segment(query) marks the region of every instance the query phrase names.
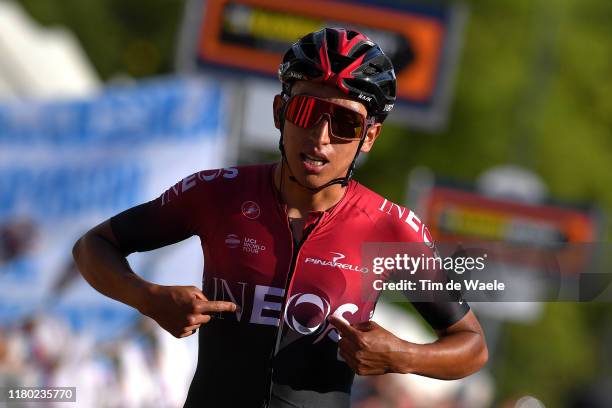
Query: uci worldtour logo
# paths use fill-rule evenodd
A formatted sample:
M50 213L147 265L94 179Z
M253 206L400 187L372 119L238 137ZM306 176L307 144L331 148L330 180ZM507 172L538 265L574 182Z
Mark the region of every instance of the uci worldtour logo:
M242 250L249 253L258 254L266 250L266 246L258 242L257 239L245 237L244 239L240 239L238 235L234 234L228 234L225 239L225 243L228 248L234 249L242 246Z
M228 234L225 241L226 246L230 248L236 248L240 246L241 242L240 238L235 234Z
M341 269L346 269L358 272L365 273L369 272L368 268L364 266L360 266L348 263L339 262L347 257L343 254L338 252L330 252L333 256L331 261L318 258L307 257L304 262L307 264L311 264L324 266L331 267L337 267Z

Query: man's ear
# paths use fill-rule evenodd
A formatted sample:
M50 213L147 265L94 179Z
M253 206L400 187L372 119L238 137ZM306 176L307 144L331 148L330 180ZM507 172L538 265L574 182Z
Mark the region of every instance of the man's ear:
M280 94L276 94L274 98L273 103L273 107L274 123L276 128L280 130L281 122L280 118L281 116L284 105L284 102L282 97Z
M378 137L382 128L382 123L375 123L369 128L366 134L365 139L360 151L366 153L370 151L374 143Z

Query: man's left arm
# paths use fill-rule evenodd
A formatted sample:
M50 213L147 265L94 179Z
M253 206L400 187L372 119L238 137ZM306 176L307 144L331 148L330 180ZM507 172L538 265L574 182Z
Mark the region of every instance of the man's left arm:
M439 379L451 380L465 377L481 369L488 360L488 353L482 330L478 321L471 310L462 319L444 329L436 330L439 339L430 344L417 344L402 340L373 321L362 322L352 325L334 316L330 317L330 321L338 330L342 336L338 345L340 355L358 375L375 375L389 373L411 373Z

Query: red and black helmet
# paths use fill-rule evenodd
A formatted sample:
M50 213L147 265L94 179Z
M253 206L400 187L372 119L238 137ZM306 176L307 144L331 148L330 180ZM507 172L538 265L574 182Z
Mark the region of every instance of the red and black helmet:
M382 122L394 106L396 94L396 79L392 63L379 46L362 33L342 28L326 28L319 31L308 34L296 42L285 54L278 73L279 78L283 85L283 92L289 95L292 84L297 80L313 80L331 84L347 94L356 98L365 105L370 116L375 117L378 122Z

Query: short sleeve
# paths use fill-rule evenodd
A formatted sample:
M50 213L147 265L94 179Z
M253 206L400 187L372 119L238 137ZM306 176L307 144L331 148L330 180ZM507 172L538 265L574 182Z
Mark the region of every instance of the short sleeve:
M390 278L396 281L410 281L414 283L415 290L404 290L403 293L406 298L415 308L424 319L433 329L438 330L444 329L461 320L468 312L470 308L467 302L463 300L461 292L456 290L448 290L447 282L449 281L447 273L442 269L422 268L412 273L394 271ZM421 263L424 264L426 259L434 259L437 255L434 249L423 256L419 255ZM422 248L429 249L424 244Z
M123 253L127 254L151 250L176 243L199 233L206 221L202 214L205 207L197 204L209 195L207 184L198 182L198 174L196 173L185 178L161 194L158 198L131 208L116 215L110 219L111 227Z
M404 291L405 296L433 329L440 330L447 328L462 319L470 310L468 303L463 299L460 291L447 289L449 280L448 274L444 267L432 237L427 227L411 210L401 234L403 242L407 244L409 255L419 261L420 266L408 273L395 271L392 278L396 280L407 279L416 283L417 290L410 292ZM426 289L422 289L421 280L430 282L432 285L426 285Z

